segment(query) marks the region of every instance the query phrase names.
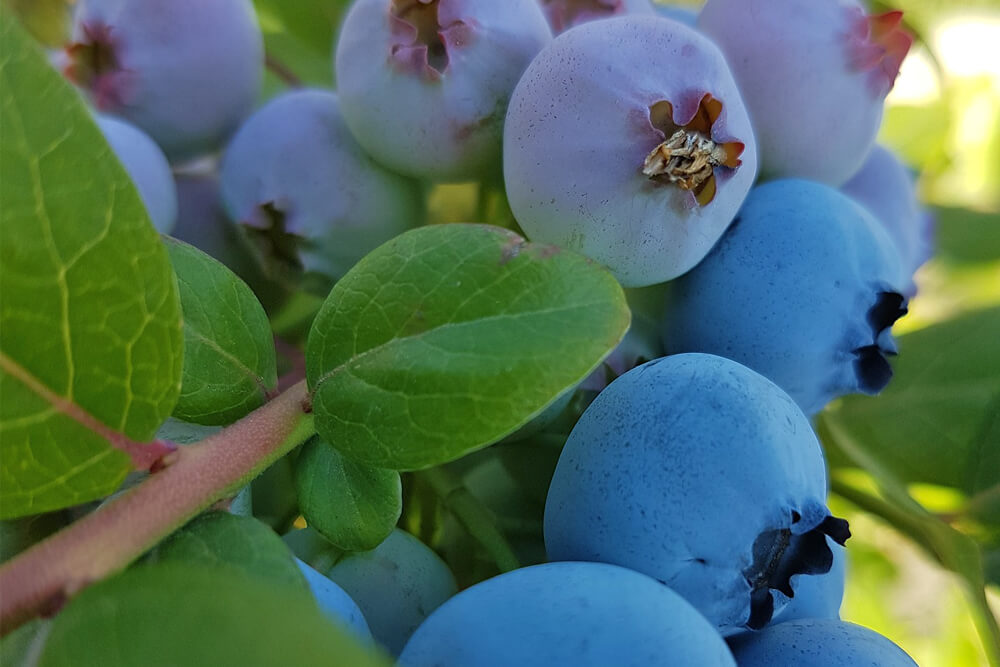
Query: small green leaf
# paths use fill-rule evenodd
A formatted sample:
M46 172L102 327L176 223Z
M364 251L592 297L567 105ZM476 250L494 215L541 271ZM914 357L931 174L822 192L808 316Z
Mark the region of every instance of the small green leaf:
M323 615L310 594L235 572L176 563L141 566L87 588L55 618L38 667L106 667L110 665L146 665L150 666L207 665L250 667L313 667L320 665L351 667L389 667L390 661L361 645Z
M48 511L99 498L113 491L133 467L147 467L163 453L145 444L171 411L178 395L182 358L181 321L176 283L163 246L130 179L111 151L80 98L56 72L6 9L0 9L0 234L0 439L4 464L0 470L0 517L7 518Z
M958 489L971 496L1000 487L1000 348L1000 307L972 313L901 336L898 343L900 353L894 364L895 376L887 389L877 398L855 396L847 397L819 417L838 436L829 444L849 449L849 457L855 461L864 458L885 469L904 484L920 482ZM880 475L870 464L865 468L879 479Z
M308 524L336 546L346 551L367 551L375 548L391 533L400 516L402 508L401 480L398 472L357 463L345 458L334 448L319 438L315 438L303 447L296 462L296 485L300 508Z
M453 224L422 227L403 234L370 253L336 284L315 321L306 346L307 372L319 434L353 460L384 468L418 469L448 461L501 439L541 412L563 392L583 379L619 342L628 328L629 313L621 287L607 271L581 256L555 247L528 243L511 231L482 225Z
M270 326L264 309L246 284L222 264L190 245L168 238L166 244L172 264L177 276L184 322L184 360L181 393L172 415L187 422L211 425L231 424L264 403L277 384L275 352Z
M47 514L36 515L8 521L0 521L0 563L5 562L21 552L59 530L70 522L70 518L66 512L54 512Z
M252 517L238 516L227 512L213 511L199 516L168 538L156 548L150 560L157 562L177 562L238 571L248 575L270 580L276 583L305 590L307 586L304 578L296 564L292 553L279 536L266 526Z

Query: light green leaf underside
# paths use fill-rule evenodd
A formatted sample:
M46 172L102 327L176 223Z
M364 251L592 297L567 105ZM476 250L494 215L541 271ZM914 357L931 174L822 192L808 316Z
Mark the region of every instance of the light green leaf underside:
M557 248L526 243L512 232L489 226L460 224L423 227L406 233L375 250L338 282L314 322L307 345L307 376L313 393L317 432L349 458L381 468L417 469L445 462L497 441L534 417L565 390L579 382L616 346L628 328L629 314L622 290L607 271L583 257Z
M116 665L142 665L146 667L175 667L179 665L207 665L251 667L313 667L320 665L347 667L388 667L392 662L361 646L323 614L308 593L231 571L177 563L142 566L86 589L55 618L38 667L106 667Z
M256 519L220 511L212 511L198 517L176 532L159 545L151 555L151 559L158 563L169 562L187 563L201 567L215 567L238 571L249 576L265 579L284 586L307 590L305 579L295 563L293 554L277 534Z
M401 479L398 472L357 463L346 458L330 445L319 438L315 438L304 446L296 461L295 481L300 508L308 524L338 548L348 551L367 551L375 548L391 533L402 511Z
M222 426L232 423L264 403L269 392L274 390L277 384L275 350L268 320L263 308L247 285L222 264L190 245L168 238L166 244L170 259L177 276L184 322L184 359L181 392L172 415L187 422Z
M107 434L85 425L89 420L139 443L148 441L172 408L178 394L182 355L179 306L174 277L159 239L132 184L77 95L52 68L8 12L4 11L0 35L0 332L0 439L4 464L0 476L0 517L13 517L55 509L97 498L113 491L131 468L129 456L111 446Z

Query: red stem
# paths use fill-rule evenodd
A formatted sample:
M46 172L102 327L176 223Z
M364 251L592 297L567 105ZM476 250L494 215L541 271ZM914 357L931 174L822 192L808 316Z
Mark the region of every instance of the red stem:
M199 513L252 479L271 463L313 434L312 417L303 411L309 396L305 382L301 382L235 424L196 444L179 448L164 460L165 467L137 486L66 528L28 549L0 567L0 635L6 634L33 617L53 610L87 585L123 569L162 539Z

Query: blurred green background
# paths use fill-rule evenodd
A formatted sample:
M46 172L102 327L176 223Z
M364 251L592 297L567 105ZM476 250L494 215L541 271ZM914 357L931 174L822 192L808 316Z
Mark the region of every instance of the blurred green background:
M896 379L883 396L844 399L819 417L818 428L830 455L833 485L832 510L850 520L853 535L848 546L848 585L842 616L886 634L924 666L1000 665L1000 495L1000 4L995 0L898 0L868 2L873 10L903 9L905 22L918 38L888 99L880 141L898 152L917 174L920 196L937 216L937 255L916 274L919 293L894 331L901 337ZM330 51L345 0L255 0L272 62L268 95L285 86L290 78L328 86L332 79ZM63 41L69 0L2 0L15 8L40 40L52 46ZM430 205L454 209L432 212L435 219L463 218L475 205L474 189L439 188ZM945 473L951 468L966 470L961 480ZM696 8L698 2L669 3Z

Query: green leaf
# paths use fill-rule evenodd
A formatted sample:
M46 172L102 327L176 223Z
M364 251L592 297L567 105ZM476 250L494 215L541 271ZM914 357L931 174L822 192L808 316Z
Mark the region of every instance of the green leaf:
M628 327L629 313L621 287L607 271L581 256L552 246L527 243L511 231L480 225L453 224L422 227L403 234L370 253L336 284L313 324L305 353L318 433L348 457L380 468L418 469L448 461L501 439L541 412L563 392L583 379L621 340Z
M270 92L280 92L290 75L306 84L330 86L334 78L332 53L337 27L349 0L254 0L264 38L270 74L281 70L277 77L269 77L267 87Z
M211 425L231 424L264 403L277 386L275 349L268 319L263 308L248 286L225 266L194 247L166 237L166 246L177 277L184 322L184 359L181 392L172 416L188 422Z
M882 481L876 465L905 484L920 482L959 489L970 496L1000 487L1000 345L1000 307L972 313L901 336L898 342L900 353L894 364L895 376L887 389L877 398L850 396L821 415L820 420L837 434L835 445L848 449L852 464L861 458L868 462L863 466Z
M296 462L295 480L300 508L308 524L336 546L346 551L366 551L376 548L392 531L401 514L402 506L401 480L398 472L357 463L345 458L333 447L319 438L315 438L303 447Z
M197 566L222 568L265 579L284 585L305 590L307 586L304 578L296 564L292 553L279 536L266 526L252 517L238 516L227 512L213 511L197 517L158 546L151 556L151 560L158 563L167 562L189 563Z
M155 446L144 446L171 411L178 395L182 359L181 316L175 281L164 248L127 173L114 156L79 96L63 81L5 8L0 29L0 346L0 436L4 464L0 472L0 517L6 518L52 510L102 497L113 491L133 467L146 467L162 455Z
M134 568L117 577L103 581L83 591L55 619L38 666L43 667L104 667L115 665L175 666L180 665L210 665L251 667L313 667L320 665L351 667L387 667L391 661L362 646L324 616L308 593L229 571L179 564L163 564Z
M5 562L21 552L59 530L69 523L70 517L65 512L53 512L53 513L37 515L18 519L0 522L0 563Z

